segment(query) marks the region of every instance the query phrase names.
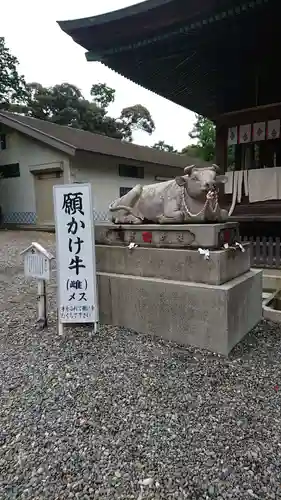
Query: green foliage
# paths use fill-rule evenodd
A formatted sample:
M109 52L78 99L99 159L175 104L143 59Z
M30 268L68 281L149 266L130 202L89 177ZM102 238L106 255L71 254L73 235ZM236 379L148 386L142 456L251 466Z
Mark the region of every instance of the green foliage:
M24 101L26 98L26 90L25 81L23 76L19 75L17 67L18 67L18 62L17 58L12 55L6 46L4 37L0 37L0 109L8 109L11 102L12 103L16 103Z
M197 139L197 144L184 149L189 149L188 155L190 152L190 148L193 148L193 152L196 153L195 156L199 157L206 161L213 161L215 157L215 144L216 138L215 127L214 123L210 120L202 116L197 114L195 123L193 128L189 135L191 139Z
M133 106L122 109L121 115L119 121L121 125L121 129L123 132L124 138L131 142L132 139L132 132L135 130L141 130L151 135L155 129L155 125L150 113L144 106L138 104Z
M235 170L235 145L231 146L229 146L228 149L227 153L228 155L228 166L230 170Z
M183 154L193 158L200 158L201 151L198 145L196 144L191 144L182 149L181 154Z
M196 115L196 120L194 126L192 130L189 134L190 138L197 140L197 143L185 147L181 152L181 154L185 154L191 157L200 158L206 161L215 161L216 128L214 123L208 119L200 115ZM235 146L228 147L228 165L232 165L234 170L235 152Z
M113 89L109 87L104 83L100 84L96 84L92 85L90 93L93 98L93 102L97 104L100 108L105 109L107 109L109 105L113 103L115 100L115 95L116 91Z
M119 118L114 118L108 115L108 107L115 101L115 90L103 83L99 84L93 84L90 91L91 100L86 99L75 85L68 83L57 84L51 87L45 87L39 83L35 82L27 84L23 77L19 75L17 70L18 62L5 45L5 39L0 37L0 108L5 109L43 120L50 121L54 123L84 130L109 136L115 138L132 141L133 131L138 129L150 134L155 130L155 125L149 111L140 104L123 109Z
M108 106L114 101L115 95L115 90L103 84L96 84L92 86L91 91L92 101L85 99L80 90L74 85L67 83L60 84L47 88L38 83L27 84L28 98L26 104L18 106L15 110L26 115L63 125L109 136L115 138L131 141L134 129L140 129L151 134L155 127L149 111L144 107L139 105L130 107L123 110L120 117L116 119L108 115Z
M159 141L151 147L157 150L168 152L177 153L173 146L167 144L163 141Z

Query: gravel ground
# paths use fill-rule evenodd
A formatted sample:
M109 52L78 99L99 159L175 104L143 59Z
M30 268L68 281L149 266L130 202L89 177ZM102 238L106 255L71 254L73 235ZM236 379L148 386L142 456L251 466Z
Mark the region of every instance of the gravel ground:
M64 339L56 334L54 282L48 288L50 301L49 328L41 332L36 326L36 283L24 281L17 253L35 239L50 249L54 249L54 236L42 233L0 232L0 499L84 499L164 500L173 499L281 499L281 391L280 387L281 334L279 327L263 322L234 351L229 359L190 348L184 348L140 335L120 328L102 327L100 333L92 338L86 329L69 329Z

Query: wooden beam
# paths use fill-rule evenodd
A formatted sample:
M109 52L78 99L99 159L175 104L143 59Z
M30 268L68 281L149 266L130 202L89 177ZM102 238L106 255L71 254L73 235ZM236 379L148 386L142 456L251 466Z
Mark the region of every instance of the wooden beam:
M227 128L224 126L217 125L219 126L216 126L216 137L215 154L215 158L216 164L220 167L222 175L227 169Z
M263 110L264 109L268 109L281 106L281 102L276 102L278 103L273 103L265 105L252 107L234 111L227 112L213 117L213 120L216 121L219 119L230 116L234 116L234 115L247 113L255 111Z

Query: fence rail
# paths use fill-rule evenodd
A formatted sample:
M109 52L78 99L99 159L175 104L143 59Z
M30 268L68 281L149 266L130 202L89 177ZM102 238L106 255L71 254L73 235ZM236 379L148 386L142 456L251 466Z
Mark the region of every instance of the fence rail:
M281 268L281 250L280 237L272 238L274 237L244 237L241 241L250 243L251 261L251 265L254 267Z

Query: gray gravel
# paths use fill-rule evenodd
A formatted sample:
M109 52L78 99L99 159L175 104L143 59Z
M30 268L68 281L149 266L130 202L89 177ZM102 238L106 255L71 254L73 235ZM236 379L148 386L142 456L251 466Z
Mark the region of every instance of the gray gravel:
M56 334L54 282L49 286L50 306L50 326L44 333L36 327L36 283L25 282L17 253L35 239L51 249L55 247L53 235L0 231L0 499L84 499L164 500L173 499L281 499L281 388L281 336L279 327L263 322L234 351L229 359L142 336L120 328L103 327L98 335L91 337L88 329L69 329L64 339Z

